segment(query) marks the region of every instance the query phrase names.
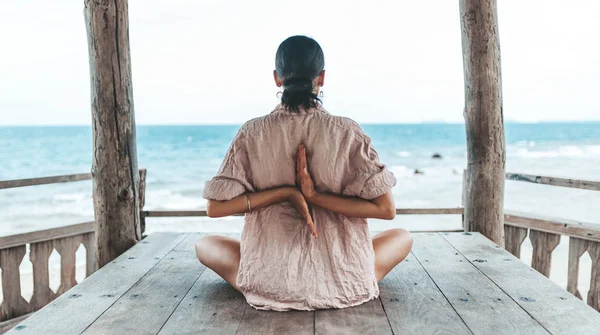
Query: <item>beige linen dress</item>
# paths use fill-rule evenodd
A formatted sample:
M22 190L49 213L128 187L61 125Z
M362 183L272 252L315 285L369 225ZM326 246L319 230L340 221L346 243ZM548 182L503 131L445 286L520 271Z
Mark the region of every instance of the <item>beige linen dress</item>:
M329 308L342 308L357 305L378 297L379 290L374 271L374 251L366 219L348 217L317 207L311 209L319 237L315 240L303 219L291 203L286 202L255 210L246 215L241 240L241 260L236 282L250 305L258 309L273 310L309 310ZM271 114L248 121L241 127L226 155L217 176L205 184L204 198L216 200L229 200L247 192L256 192L282 186L295 185L295 158L300 143L306 145L308 166L317 191L371 199L387 193L396 183L394 176L379 160L370 140L352 119L330 115L322 106L294 113L278 105Z

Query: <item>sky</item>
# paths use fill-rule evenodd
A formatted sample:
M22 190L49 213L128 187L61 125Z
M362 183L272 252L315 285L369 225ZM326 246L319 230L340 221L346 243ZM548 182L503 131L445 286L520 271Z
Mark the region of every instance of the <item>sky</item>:
M204 0L129 0L130 38L136 123L141 124L238 124L271 111L278 101L272 75L275 53L279 43L289 36L299 34L311 36L321 44L327 60L323 104L331 113L350 117L363 123L463 122L464 97L460 23L458 1L442 0L418 1L338 1ZM600 0L498 0L504 107L504 120L524 122L600 120L600 19ZM82 0L24 0L0 2L0 125L87 125L91 124L88 51Z

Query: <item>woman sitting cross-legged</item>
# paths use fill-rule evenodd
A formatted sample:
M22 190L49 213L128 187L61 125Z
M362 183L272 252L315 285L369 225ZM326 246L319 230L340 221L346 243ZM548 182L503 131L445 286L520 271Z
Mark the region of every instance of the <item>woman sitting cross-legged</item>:
M209 217L220 217L242 213L246 214L240 241L223 236L207 236L197 242L196 250L199 261L213 270L243 294L249 304L258 309L277 310L308 310L354 306L379 297L378 282L409 254L412 244L410 233L402 229L392 229L371 237L366 218L391 219L395 218L395 206L391 190L396 181L392 173L381 163L370 141L357 123L348 118L331 115L324 109L318 96L325 77L323 52L317 42L305 36L293 36L282 42L277 51L274 77L276 85L283 88L280 104L269 114L246 122L235 137L217 175L205 185L204 196L209 200L207 209Z

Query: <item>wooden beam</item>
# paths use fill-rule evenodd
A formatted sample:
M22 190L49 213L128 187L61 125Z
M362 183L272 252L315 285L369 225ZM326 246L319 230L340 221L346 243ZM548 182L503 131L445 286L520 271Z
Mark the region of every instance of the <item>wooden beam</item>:
M460 0L460 6L465 95L465 107L464 114L466 126L468 162L467 177L467 193L465 199L465 229L480 232L499 245L504 245L503 208L505 168L505 145L502 102L500 53L496 0Z
M90 173L86 174L80 174L66 175L35 178L14 180L10 180L0 181L0 189L5 189L22 187L39 185L60 183L67 182L80 181L93 179Z
M396 209L396 214L401 215L458 215L463 214L463 208L458 207L456 208L402 208ZM207 214L206 210L189 210L169 211L151 210L149 211L142 211L142 215L145 217L206 217ZM231 216L245 216L242 214L235 214Z
M91 103L94 146L92 168L96 237L96 257L99 268L103 266L137 243L141 239L139 197L139 179L136 146L135 126L128 27L128 0L85 0L85 16L88 39L91 81Z
M47 241L94 232L94 222L86 222L72 225L58 227L24 233L0 237L0 249L4 249L22 245Z
M514 173L506 173L506 179L508 180L526 182L555 186L580 189L600 191L600 182L596 181L592 181L582 180L563 178L544 176L539 176L526 174Z
M590 223L567 219L542 216L535 214L512 211L507 211L505 214L505 225L510 226L531 229L543 232L552 233L574 237L597 242L600 242L600 226L594 223Z

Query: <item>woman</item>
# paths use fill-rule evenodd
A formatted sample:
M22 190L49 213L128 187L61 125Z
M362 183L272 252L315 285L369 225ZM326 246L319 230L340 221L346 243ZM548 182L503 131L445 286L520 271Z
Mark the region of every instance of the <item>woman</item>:
M283 88L281 103L268 115L249 121L242 126L228 151L217 176L206 184L204 196L208 201L207 213L211 217L221 217L245 212L245 223L240 241L222 236L207 236L197 242L196 250L199 260L244 294L249 304L258 309L279 310L308 310L354 306L376 298L379 293L378 282L409 254L412 244L411 234L401 229L388 230L371 238L366 218L391 219L395 218L395 206L391 190L396 181L392 173L380 162L370 140L352 119L330 115L321 105L318 96L325 77L323 52L315 40L302 36L292 36L280 44L276 56L276 69L273 73L276 85Z

